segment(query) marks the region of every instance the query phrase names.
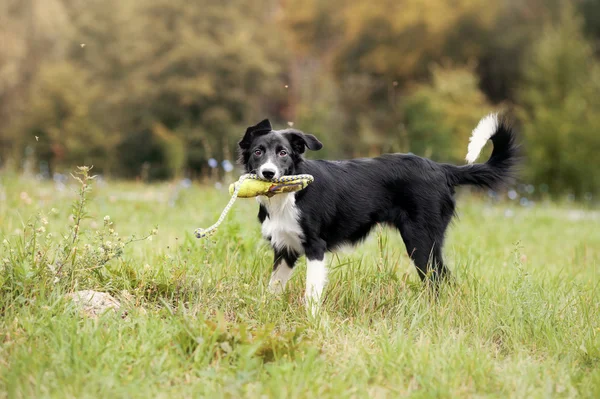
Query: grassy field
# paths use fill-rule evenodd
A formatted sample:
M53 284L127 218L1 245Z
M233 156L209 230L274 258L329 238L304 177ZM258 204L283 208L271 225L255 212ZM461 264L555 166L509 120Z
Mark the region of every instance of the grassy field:
M269 247L260 237L254 200L239 200L221 230L209 240L194 239L193 229L213 224L229 197L224 191L195 185L188 188L180 184L149 185L93 181L82 194L80 182L40 183L32 179L5 176L0 179L0 397L114 398L211 397L343 398L350 397L508 397L525 398L558 397L600 397L600 218L597 211L546 203L524 208L515 202L492 203L463 193L459 199L458 216L448 234L445 256L456 280L434 300L423 289L397 232L380 228L356 251L330 256L330 277L321 317L309 318L302 304L305 264L302 259L282 298L267 294L272 257ZM83 316L64 294L86 288L110 293L122 303L121 309L95 318Z

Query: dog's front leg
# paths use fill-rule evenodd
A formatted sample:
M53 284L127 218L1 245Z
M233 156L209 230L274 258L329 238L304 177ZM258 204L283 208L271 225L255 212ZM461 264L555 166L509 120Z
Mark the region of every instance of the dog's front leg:
M269 292L276 294L279 294L283 292L288 281L291 277L293 270L293 268L298 258L297 254L291 253L286 250L281 251L274 249L274 259L273 270L268 288Z
M314 317L319 312L320 308L323 291L327 281L327 269L325 261L325 242L319 241L307 244L305 249L307 258L307 272L305 298L307 308Z

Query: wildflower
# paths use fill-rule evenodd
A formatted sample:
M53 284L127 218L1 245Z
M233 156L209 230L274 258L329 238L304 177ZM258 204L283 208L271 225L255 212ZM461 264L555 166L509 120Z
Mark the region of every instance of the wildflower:
M38 228L37 231L39 233L43 233L45 232L45 228L42 226Z
M99 246L98 251L100 254L104 254L105 252L104 248L100 247Z
M9 243L7 239L4 239L3 242L4 245L8 245Z
M52 208L50 212L54 214L58 214L59 211L55 208Z
M107 223L110 221L110 216L108 215L107 214L104 218L104 222Z
M48 222L47 218L43 217L42 219L41 217L41 222L43 225L47 225L48 223Z
M112 242L110 241L106 241L105 243L105 247L110 248L111 248L112 244Z
M153 234L151 235L157 235L158 234L158 230L156 229L157 228L153 229L151 233Z
M152 241L152 236L148 236L147 239L148 241Z
M48 233L46 237L46 239L51 239L53 237L52 233Z

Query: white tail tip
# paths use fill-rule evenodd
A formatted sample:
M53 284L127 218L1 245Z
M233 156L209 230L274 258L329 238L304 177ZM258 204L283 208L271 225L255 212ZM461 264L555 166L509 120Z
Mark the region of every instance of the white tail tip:
M494 113L488 115L480 120L480 121L472 133L468 147L468 152L466 156L466 160L470 165L477 159L486 143L496 132L498 127L498 113Z

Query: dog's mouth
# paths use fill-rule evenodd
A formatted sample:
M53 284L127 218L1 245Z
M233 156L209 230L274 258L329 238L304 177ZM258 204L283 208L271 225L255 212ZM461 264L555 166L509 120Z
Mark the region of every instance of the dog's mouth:
M277 177L276 175L270 176L266 176L263 174L258 174L259 178L266 181L273 182Z

